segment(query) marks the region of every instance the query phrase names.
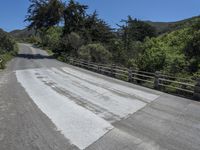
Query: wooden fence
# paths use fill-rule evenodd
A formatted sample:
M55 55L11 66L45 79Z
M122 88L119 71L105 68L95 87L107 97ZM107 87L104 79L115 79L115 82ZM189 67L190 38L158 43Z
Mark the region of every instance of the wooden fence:
M162 74L160 72L156 72L154 73L136 70L118 66L114 65L99 64L85 61L83 60L73 58L69 57L71 58L67 58L68 62L72 65L73 65L93 71L101 74L109 76L129 82L151 88L169 93L190 98L197 100L200 100L200 79L194 80L185 78L181 78Z
M0 67L1 69L3 65L3 61L0 57Z

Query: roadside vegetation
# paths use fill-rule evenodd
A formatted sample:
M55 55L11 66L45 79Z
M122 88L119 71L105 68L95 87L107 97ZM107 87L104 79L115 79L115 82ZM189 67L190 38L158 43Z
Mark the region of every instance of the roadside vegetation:
M58 59L65 61L68 56L79 58L98 63L113 63L121 66L130 67L143 71L147 71L151 72L160 71L166 74L170 74L176 76L190 78L196 78L200 76L200 20L198 16L193 18L166 26L161 26L161 24L154 24L142 21L129 16L120 22L117 29L113 29L103 20L99 17L96 11L91 14L87 13L88 6L79 3L73 0L65 2L58 0L30 0L31 2L26 19L29 23L28 29L36 31L27 39L31 42L51 50Z
M10 60L12 57L16 55L17 51L17 49L18 49L16 44L13 38L10 37L7 33L0 29L0 69L6 68L5 67L6 62Z

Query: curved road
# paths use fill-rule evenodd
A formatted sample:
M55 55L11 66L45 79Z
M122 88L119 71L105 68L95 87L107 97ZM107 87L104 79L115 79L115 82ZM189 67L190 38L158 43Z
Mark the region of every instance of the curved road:
M114 79L62 63L52 58L44 51L27 44L19 44L20 50L18 56L8 63L7 69L0 72L0 150L77 150L81 149L90 150L200 150L200 103L166 94L138 86Z

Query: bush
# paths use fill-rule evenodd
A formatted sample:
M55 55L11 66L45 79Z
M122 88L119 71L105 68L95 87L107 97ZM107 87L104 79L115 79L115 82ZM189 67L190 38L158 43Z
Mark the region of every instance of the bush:
M16 55L17 50L17 46L14 40L6 33L2 30L0 30L0 57L3 61L0 63L0 67L1 69L5 67L6 62L12 58L12 56Z
M2 30L0 30L0 54L12 51L14 50L15 41L6 33Z
M83 46L79 49L78 54L81 59L85 59L85 60L94 62L99 63L106 63L110 62L110 61L112 57L111 53L101 44L89 44L85 46Z
M41 31L45 33L41 33L41 37L42 39L40 40L42 43L41 42L42 46L50 48L52 50L56 49L57 48L59 43L61 39L60 36L61 38L62 32L62 28L58 27L52 27L50 28L46 31Z
M144 52L138 56L138 58L136 62L139 69L142 70L153 72L158 71L162 69L163 69L165 62L166 56L164 48L163 48L161 43L155 38L151 39L146 39L146 40L142 48Z
M122 40L118 39L114 39L110 40L110 41L107 47L112 54L112 61L116 64L125 65L127 60L127 55L125 50L124 49L124 45Z
M41 42L40 38L36 36L31 36L28 38L24 40L30 42L28 43L36 44L40 44Z
M60 55L64 53L65 53L71 56L76 57L77 57L78 53L78 49L82 46L83 42L83 41L79 34L74 32L71 33L62 37L59 43L59 47L53 52L56 53L58 55Z

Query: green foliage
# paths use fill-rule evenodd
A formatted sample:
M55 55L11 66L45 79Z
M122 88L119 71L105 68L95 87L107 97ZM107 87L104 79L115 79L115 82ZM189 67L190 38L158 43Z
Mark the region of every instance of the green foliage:
M0 28L0 58L4 61L0 63L0 69L5 67L5 63L12 58L12 56L16 55L17 47L15 41L6 33L2 30Z
M73 1L75 0L70 0L68 4L65 6L64 13L64 35L69 34L72 32L78 32L82 31L82 30L84 26L84 20L86 16L86 9L89 7L85 5L81 5L80 3Z
M125 25L120 26L119 33L124 44L124 48L127 52L131 50L132 50L133 46L133 44L131 44L135 41L139 41L142 42L148 37L152 37L156 36L156 32L155 28L150 25L147 23L146 22L135 19L132 19L129 15L127 20L122 20L122 22L125 22Z
M191 26L186 28L174 31L170 33L162 35L156 38L146 39L143 45L143 52L138 59L137 62L138 67L142 70L150 71L154 72L159 70L164 72L167 73L177 74L182 73L182 75L187 74L192 74L193 72L197 72L199 69L200 51L200 36L199 31L195 30L194 31Z
M195 33L194 33L193 37L188 41L184 51L186 56L187 56L188 59L197 58L197 59L200 58L200 31L199 31Z
M158 44L160 44L155 40L157 39L147 39L145 43L144 42L143 50L144 48L144 53L143 53L138 57L137 62L137 66L138 66L140 70L150 71L151 72L155 72L155 71L163 69L165 63L166 55L163 49L160 49Z
M83 59L94 62L99 63L108 63L111 59L112 56L110 52L101 44L89 44L85 46L83 46L81 47L78 53L80 58Z
M134 59L128 59L126 66L129 68L131 68L135 70L139 69L138 68L137 63L136 65L136 60Z
M81 38L77 33L73 32L69 34L68 37L68 42L70 45L74 50L78 50L82 44L83 42Z
M48 29L42 37L41 36L42 41L41 45L45 47L49 47L51 50L55 50L57 48L61 38L60 38L62 34L62 28L58 27L52 27Z
M196 26L195 26L195 33L194 31L193 37L189 39L185 46L184 51L186 58L188 62L188 70L191 72L198 72L196 71L200 70L200 33L200 28ZM197 29L199 29L199 30L196 30Z
M71 33L62 37L61 42L59 46L60 46L56 52L59 56L62 52L63 55L63 53L67 53L69 55L76 57L78 55L77 52L79 48L83 45L83 41L79 34L74 32Z
M98 13L97 15L96 10L92 15L88 15L86 19L85 20L84 26L85 28L83 32L83 36L84 36L86 41L94 42L109 43L110 39L114 38L115 36L110 27L106 22L101 19L98 18Z
M171 32L182 29L190 27L194 25L195 23L197 26L200 18L200 16L195 16L197 17L194 17L187 19L176 22L155 22L147 21L145 22L156 28L158 34L170 33Z
M53 26L59 23L61 19L63 11L63 3L59 0L30 0L31 5L30 6L28 9L28 14L26 17L25 21L27 21L31 24L27 27L30 29L35 29L36 31L41 29L43 28L48 29L48 28Z
M127 59L127 55L125 49L124 51L123 41L120 39L111 39L108 45L107 46L107 47L112 54L112 60L115 64L124 65L126 64Z
M199 16L191 19L169 24L161 23L154 24L151 22L146 22L136 19L134 19L129 16L127 20L122 21L124 24L116 31L112 30L106 22L99 18L97 13L87 14L88 6L79 3L73 0L69 0L69 2L64 6L60 0L31 0L31 5L29 8L27 19L30 23L31 28L39 29L39 34L30 38L31 41L40 43L43 46L50 48L61 61L66 61L67 56L79 57L79 58L99 63L111 63L109 62L128 67L137 68L141 70L153 72L157 71L161 71L165 73L170 73L183 76L187 76L195 74L200 71L200 21ZM62 16L64 20L64 26L62 27L54 26L59 23ZM161 32L165 34L159 35L156 35ZM156 26L157 30L160 27L159 31L154 30Z
M150 25L142 21L136 19L132 19L129 15L127 22L127 30L128 36L131 40L136 41L145 41L143 40L147 37L154 37L156 35L156 31L155 28L154 28Z
M1 54L12 51L14 49L15 41L6 33L2 30L0 28L0 54Z
M30 36L30 37L23 40L23 43L25 41L26 42L34 44L38 44L37 45L41 43L41 39L39 37L35 36Z

